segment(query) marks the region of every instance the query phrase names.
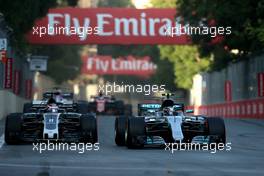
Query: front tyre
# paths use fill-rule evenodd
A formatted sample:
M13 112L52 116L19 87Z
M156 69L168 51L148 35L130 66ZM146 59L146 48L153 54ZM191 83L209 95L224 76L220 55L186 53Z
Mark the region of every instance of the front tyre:
M98 142L97 125L97 121L95 116L93 115L85 114L80 117L80 124L81 142L90 143L92 143L93 144Z
M208 127L208 135L210 136L214 136L216 137L216 141L213 142L220 143L224 143L225 145L226 141L226 137L225 124L223 118L217 117L209 117L208 119L207 117Z
M9 114L6 118L5 127L5 143L8 144L12 145L13 144L19 144L20 140L21 129L22 119L21 120L22 113L11 113L13 114Z
M121 117L116 117L115 122L115 142L117 146L124 146L126 143L125 139L125 135L126 131L127 123L128 118L125 116L119 116Z
M138 117L132 118L131 116L128 120L126 132L125 136L126 140L126 144L128 148L140 148L144 147L144 145L146 137L146 132L145 121L144 117Z

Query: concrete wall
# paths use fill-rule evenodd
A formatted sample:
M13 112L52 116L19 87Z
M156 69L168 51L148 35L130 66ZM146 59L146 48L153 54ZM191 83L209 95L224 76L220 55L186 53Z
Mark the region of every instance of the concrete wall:
M24 98L16 96L16 95L11 92L7 90L0 90L0 120L1 120L6 117L9 113L20 112L22 112L23 108L23 104L27 101Z
M249 100L253 99L264 98L264 95L258 95L259 90L260 91L264 92L263 84L261 84L262 89L258 84L261 82L258 78L258 74L264 74L264 54L254 57L249 60L245 60L237 63L233 63L229 64L226 68L216 72L204 73L198 74L194 76L193 81L193 86L191 92L190 100L190 104L195 106L217 104L226 102L225 95L225 82L228 81L231 83L231 100L227 101L237 101Z

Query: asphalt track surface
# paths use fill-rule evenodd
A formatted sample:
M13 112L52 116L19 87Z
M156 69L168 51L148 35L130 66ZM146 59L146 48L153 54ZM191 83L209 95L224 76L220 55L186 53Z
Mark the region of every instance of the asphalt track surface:
M3 143L3 134L0 135L0 176L55 176L60 175L64 176L95 175L101 176L134 175L138 176L143 175L159 176L164 175L168 176L172 175L193 176L191 175L208 176L226 175L235 176L247 176L264 175L264 120L253 120L231 119L226 119L227 141L232 143L232 147L231 151L217 151L214 155L209 151L175 151L173 154L167 150L156 148L151 148L132 150L125 147L117 147L114 142L114 117L99 116L98 123L100 147L100 151L90 151L80 154L76 151L45 151L41 154L37 151L32 151L33 145L7 145ZM0 124L0 133L3 133L3 121Z

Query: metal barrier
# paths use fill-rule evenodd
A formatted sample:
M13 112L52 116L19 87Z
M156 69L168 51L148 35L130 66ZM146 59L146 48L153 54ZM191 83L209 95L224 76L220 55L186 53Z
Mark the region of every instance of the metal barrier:
M264 118L264 54L257 56L250 59L235 63L230 64L227 68L217 72L199 74L194 77L194 83L193 88L191 92L191 104L194 109L196 114L205 114L211 116L236 117L260 118ZM194 100L199 100L198 102Z
M194 109L196 115L205 115L214 117L217 116L228 118L257 118L264 119L264 99L253 99L251 100L245 100L241 101L224 103L218 104L207 105L197 106L190 106L187 108Z
M202 100L198 103L190 103L196 105L207 105L226 102L235 101L255 99L264 97L264 54L255 57L251 59L242 61L237 63L232 63L226 68L218 72L204 73L199 74L203 79L197 79L200 77L194 77L194 85L192 90L191 94L191 98L196 96L193 92L197 93L197 89L200 94L199 97Z

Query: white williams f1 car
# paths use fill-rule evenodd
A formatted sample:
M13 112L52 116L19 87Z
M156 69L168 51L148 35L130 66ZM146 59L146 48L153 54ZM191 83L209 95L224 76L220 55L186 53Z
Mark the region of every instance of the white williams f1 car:
M175 103L173 100L168 97L160 104L143 104L139 105L139 112L140 116L135 117L131 117L121 116L116 118L115 123L115 141L118 146L123 146L125 145L129 148L137 148L143 147L147 145L161 145L167 143L172 143L179 142L190 143L194 142L203 144L204 142L211 143L226 143L225 125L222 118L188 115L194 111L191 110L184 112L184 105Z
M27 109L25 113L13 113L8 115L6 119L5 130L5 142L8 144L17 144L23 142L33 142L45 140L50 140L66 142L84 142L95 143L98 141L97 132L97 122L96 118L94 114L86 113L83 111L88 109L82 104L74 103L69 103L56 102L52 95L51 99L46 100L38 101L31 103L31 107Z

